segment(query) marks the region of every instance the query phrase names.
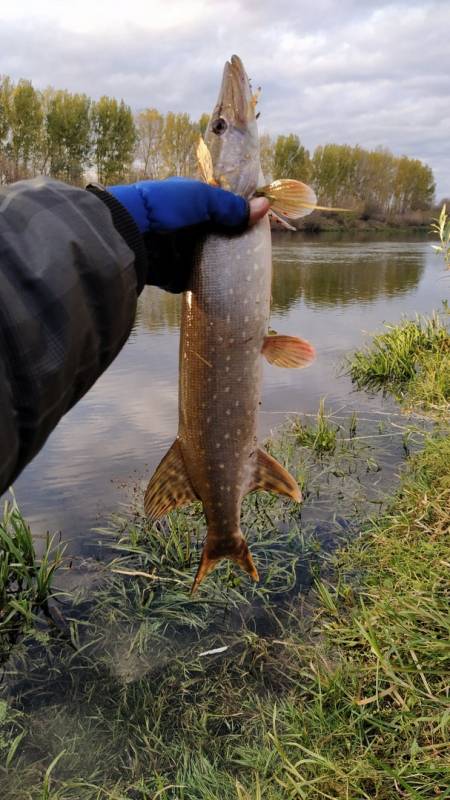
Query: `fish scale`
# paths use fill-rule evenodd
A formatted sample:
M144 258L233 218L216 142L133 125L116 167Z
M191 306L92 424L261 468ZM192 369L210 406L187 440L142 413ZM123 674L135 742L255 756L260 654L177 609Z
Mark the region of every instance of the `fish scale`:
M145 496L144 507L149 519L155 519L194 500L201 500L207 523L207 533L193 591L222 558L228 558L236 562L256 581L258 574L240 527L241 504L246 493L259 489L278 492L298 502L302 499L296 481L278 462L257 445L257 416L260 403L263 355L272 364L289 367L308 366L315 352L309 343L295 337L268 334L271 287L271 237L267 216L239 235L209 234L199 244L192 269L189 289L183 297L179 361L179 422L177 438L150 480ZM232 190L248 198L254 194L261 171L254 99L242 62L235 55L225 66L221 90L201 148L204 179ZM309 189L302 184L301 194L309 198Z

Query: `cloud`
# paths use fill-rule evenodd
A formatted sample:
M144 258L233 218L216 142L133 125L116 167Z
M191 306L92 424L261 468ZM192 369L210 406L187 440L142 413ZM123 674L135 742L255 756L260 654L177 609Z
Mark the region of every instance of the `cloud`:
M450 7L446 0L377 2L318 0L314 3L259 0L199 0L163 2L131 0L127 3L79 0L76 5L41 1L38 14L33 0L23 0L18 8L11 5L2 10L0 37L3 72L15 78L28 77L39 87L50 85L87 93L96 98L104 94L122 96L135 110L155 105L162 111L189 111L194 118L214 105L224 62L234 51L240 54L256 84L264 87L260 105L262 128L273 133L296 131L310 149L329 141L355 143L368 147L381 145L401 154L421 158L431 165L438 181L438 195L450 194L450 162L448 135L450 118L449 85L450 59L446 34L450 27Z

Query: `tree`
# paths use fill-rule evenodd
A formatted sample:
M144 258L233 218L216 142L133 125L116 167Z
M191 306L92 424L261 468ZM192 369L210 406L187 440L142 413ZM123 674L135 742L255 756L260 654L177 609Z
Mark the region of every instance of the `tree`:
M13 168L13 181L35 172L40 153L40 149L42 141L42 130L43 116L40 95L33 87L29 80L20 80L11 93L9 108L9 117L11 133L9 147Z
M6 145L10 124L10 108L11 96L13 88L10 78L7 76L0 76L0 148L4 148Z
M286 136L281 135L276 139L273 162L273 179L290 178L308 182L311 170L309 153L301 143L298 136L294 134L290 134Z
M103 96L99 101L93 104L91 117L94 148L94 160L97 168L98 180L103 183L113 183L123 181L131 165L137 135L131 110L123 101L119 103L116 99Z
M10 109L11 97L13 88L11 80L8 76L0 76L0 184L9 182L10 178L10 169L11 165L10 160L9 144L10 138Z
M196 159L195 152L199 134L198 128L191 120L187 113L182 113L176 114L170 111L166 116L162 144L162 148L165 164L166 174L171 175L187 176L195 174L196 169Z
M312 161L312 183L321 204L336 206L351 203L353 198L360 199L361 189L363 182L361 173L364 151L359 147L352 148L348 145L327 144L316 148Z
M396 169L396 159L388 149L378 148L373 151L364 151L365 156L364 169L364 181L361 193L361 199L364 203L369 217L378 212L385 214L389 213L393 203L394 191L394 181Z
M210 116L208 113L204 112L205 113L202 113L197 124L198 126L199 132L202 137L204 137L206 132L207 127L209 123Z
M269 183L272 179L274 174L274 144L269 134L262 134L260 137L260 155L261 167L265 182Z
M136 118L137 143L136 154L139 166L139 171L140 177L145 178L156 179L162 177L164 173L164 164L162 152L162 145L164 126L164 118L162 114L152 107L139 113Z
M49 99L46 117L46 132L47 154L50 176L74 183L80 183L87 164L91 145L90 124L90 100L86 95L78 94L71 94L63 89L54 93Z
M397 160L397 167L394 184L395 194L395 210L401 213L410 210L419 210L430 208L433 201L435 189L435 185L431 169L418 160L403 156Z

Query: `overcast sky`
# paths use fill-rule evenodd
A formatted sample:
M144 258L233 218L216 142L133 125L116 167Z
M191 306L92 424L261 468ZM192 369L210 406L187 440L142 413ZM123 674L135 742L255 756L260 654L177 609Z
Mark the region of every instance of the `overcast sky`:
M387 146L396 154L420 158L432 167L437 181L437 198L450 195L450 0L398 0L394 2L363 0L167 0L79 0L69 3L59 0L3 0L0 4L0 73L31 79L38 89L48 85L86 93L95 98L105 94L122 98L136 110L151 106L163 111L187 111L195 118L213 107L220 83L223 64L234 52L240 55L255 85L262 86L260 129L273 134L295 132L310 149L328 142L358 144L367 148Z

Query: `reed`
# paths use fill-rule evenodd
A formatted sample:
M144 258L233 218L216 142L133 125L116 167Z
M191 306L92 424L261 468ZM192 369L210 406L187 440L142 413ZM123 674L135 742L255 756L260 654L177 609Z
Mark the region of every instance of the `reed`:
M447 213L446 204L443 204L439 217L432 222L431 227L431 233L437 233L440 241L440 245L432 245L432 247L436 253L442 255L445 261L446 267L450 269L450 219Z

